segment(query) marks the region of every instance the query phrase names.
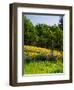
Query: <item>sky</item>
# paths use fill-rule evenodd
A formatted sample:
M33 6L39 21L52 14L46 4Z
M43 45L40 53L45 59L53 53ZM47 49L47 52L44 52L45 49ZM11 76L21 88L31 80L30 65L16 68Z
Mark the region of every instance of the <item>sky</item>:
M26 17L31 20L31 23L32 21L33 25L40 24L46 24L51 26L55 24L58 25L59 21L61 17L62 16L50 15L27 15L26 13Z

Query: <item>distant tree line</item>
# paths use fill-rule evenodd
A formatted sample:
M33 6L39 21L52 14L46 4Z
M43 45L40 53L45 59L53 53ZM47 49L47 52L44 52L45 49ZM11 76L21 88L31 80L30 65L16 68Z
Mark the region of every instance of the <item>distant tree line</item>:
M48 26L50 25L44 24L38 24L34 26L32 22L31 23L30 19L28 19L25 15L24 18L24 44L27 45L33 45L46 48L56 49L62 51L63 51L63 19L61 18L58 25Z

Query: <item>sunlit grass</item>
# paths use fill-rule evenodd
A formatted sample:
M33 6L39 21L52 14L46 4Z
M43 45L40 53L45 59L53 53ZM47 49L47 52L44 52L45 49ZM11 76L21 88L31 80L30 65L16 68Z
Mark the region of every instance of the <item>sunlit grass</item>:
M54 73L63 73L63 64L61 60L59 60L56 62L45 61L35 62L25 63L24 66L24 74L44 74L49 73L47 74Z

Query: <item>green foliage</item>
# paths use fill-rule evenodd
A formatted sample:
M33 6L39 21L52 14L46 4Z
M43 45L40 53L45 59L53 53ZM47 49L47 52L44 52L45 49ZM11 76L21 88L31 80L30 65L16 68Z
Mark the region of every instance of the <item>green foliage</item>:
M59 21L59 22L58 26L61 27L59 28L63 30L63 20L62 15Z
M35 57L35 61L45 61L46 60L46 56L42 54L40 54Z
M39 24L35 26L37 33L38 38L37 45L38 46L45 47L49 47L48 45L48 41L50 43L49 41L50 37L50 32L49 34L50 30L50 29L48 25L44 24Z
M62 51L63 49L63 31L57 26L52 26L51 31L52 29L52 35L51 33L52 37L51 35L53 42L53 46L54 48Z
M35 28L30 20L26 18L26 15L24 18L24 44L30 44L34 45L34 40L36 43L36 39L37 37L36 36L36 32Z
M60 61L62 60L58 60L56 63L54 62L45 61L37 62L26 63L24 66L24 74L44 74L49 73L47 74L54 73L63 73L63 65Z
M47 59L49 61L56 62L57 61L57 57L55 56L48 56Z
M24 64L25 62L28 63L32 62L32 60L33 60L31 56L25 56Z
M46 24L38 24L34 26L32 22L25 16L24 17L24 44L27 45L35 45L40 47L51 48L53 51L53 49L57 49L63 51L63 31L61 27L60 29L60 22L63 23L61 21L63 20L59 21L59 25L55 26L57 25L50 26ZM61 25L62 27L62 24Z

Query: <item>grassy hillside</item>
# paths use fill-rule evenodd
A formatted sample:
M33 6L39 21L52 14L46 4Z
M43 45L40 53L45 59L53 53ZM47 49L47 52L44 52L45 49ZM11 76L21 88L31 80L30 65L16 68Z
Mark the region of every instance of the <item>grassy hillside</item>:
M24 64L24 73L27 74L40 74L45 73L43 74L48 73L62 73L63 71L63 61L61 57L63 56L63 53L59 51L55 50L53 52L53 56L51 56L51 54L52 50L50 49L43 48L34 46L25 45L24 48L24 59L25 57Z

